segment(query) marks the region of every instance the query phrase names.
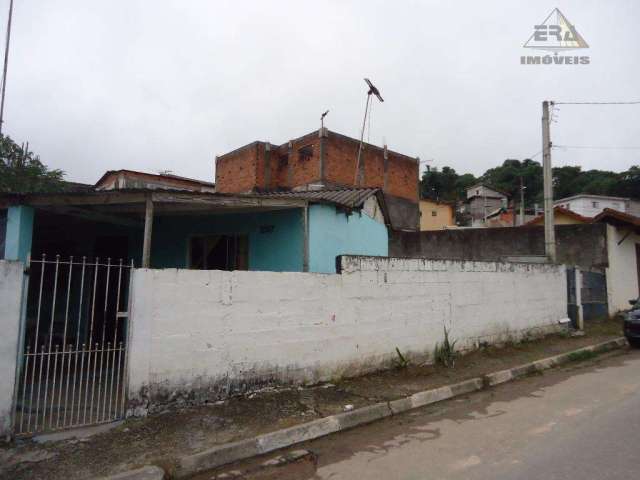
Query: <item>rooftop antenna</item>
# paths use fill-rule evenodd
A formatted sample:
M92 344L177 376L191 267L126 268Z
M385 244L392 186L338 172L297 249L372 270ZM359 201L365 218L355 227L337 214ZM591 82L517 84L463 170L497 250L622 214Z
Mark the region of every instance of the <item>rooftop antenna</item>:
M4 61L2 79L2 84L0 106L0 135L2 132L3 120L4 108L5 96L8 61L9 50L11 31L12 18L13 4L13 0L10 0L7 27L6 42L5 44Z
M360 141L357 158L355 176L355 182L356 186L360 186L362 182L362 172L360 167L361 165L361 155L363 147L363 140L367 117L372 94L376 96L380 102L385 102L381 96L379 91L372 83L367 77L364 80L367 85L368 85L369 89L367 93L367 98L362 128Z
M323 113L322 112L321 119L321 127L323 130L324 126L323 122L325 117L329 112L329 110L328 110Z

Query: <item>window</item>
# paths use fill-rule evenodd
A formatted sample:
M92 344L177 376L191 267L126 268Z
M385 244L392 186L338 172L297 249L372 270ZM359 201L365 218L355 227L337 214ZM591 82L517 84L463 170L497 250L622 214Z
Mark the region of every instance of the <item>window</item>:
M298 157L300 161L303 161L311 159L313 155L313 145L307 145L298 149Z
M476 189L476 195L479 195L480 194L480 190L478 189Z
M190 239L189 248L189 268L193 269L210 270L248 270L248 239L246 235L210 235L208 236L195 236Z
M436 215L437 217L437 212L436 210L432 210L431 215L435 217Z
M599 202L595 201L592 202L592 207L594 208L598 208L599 206Z

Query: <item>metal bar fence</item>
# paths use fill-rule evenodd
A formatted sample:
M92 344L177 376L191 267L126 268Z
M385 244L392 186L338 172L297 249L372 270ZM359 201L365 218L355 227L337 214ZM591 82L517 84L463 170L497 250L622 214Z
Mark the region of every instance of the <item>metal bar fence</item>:
M30 261L29 269L39 281L30 282L27 311L27 330L19 380L18 396L14 412L15 434L24 435L108 422L124 417L126 402L126 345L128 289L133 264L113 263L110 258L103 264L98 257L91 263L84 256L80 262L71 257L65 262L57 255L54 260L48 260L44 254L41 259Z

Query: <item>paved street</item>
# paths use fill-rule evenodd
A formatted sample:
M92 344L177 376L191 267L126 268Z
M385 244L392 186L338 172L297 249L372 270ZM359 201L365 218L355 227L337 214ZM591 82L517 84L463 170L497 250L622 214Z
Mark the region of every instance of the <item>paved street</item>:
M260 474L255 478L374 479L526 479L530 480L599 479L631 479L640 477L640 352L634 351L593 362L588 362L510 384L497 389L397 417L305 444L301 447L314 452L318 460L317 469L307 463L280 468L271 475Z

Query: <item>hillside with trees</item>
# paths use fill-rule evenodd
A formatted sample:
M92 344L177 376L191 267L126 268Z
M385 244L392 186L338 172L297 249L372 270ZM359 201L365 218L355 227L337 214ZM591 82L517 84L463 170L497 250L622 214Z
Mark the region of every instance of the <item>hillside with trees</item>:
M483 182L509 194L518 202L519 200L521 178L525 188L525 204L543 203L542 163L529 159L522 160L508 159L500 166L489 169L480 178L468 173L459 174L452 168L444 166L441 170L433 168L423 174L420 184L423 198L456 201L465 199L465 189L477 182ZM640 167L635 165L620 173L602 170L590 170L584 171L578 166L553 167L554 198L559 199L582 193L627 197L640 200Z

